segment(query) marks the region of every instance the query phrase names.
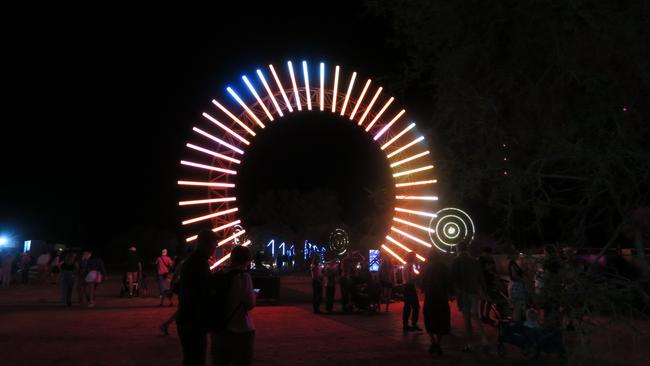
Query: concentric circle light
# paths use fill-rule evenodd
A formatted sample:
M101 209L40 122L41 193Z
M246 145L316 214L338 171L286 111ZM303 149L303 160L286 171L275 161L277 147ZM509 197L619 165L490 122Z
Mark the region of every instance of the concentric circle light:
M193 210L190 217L182 220L182 224L197 227L210 221L221 243L231 242L249 246L250 240L243 240L246 224L239 219L234 178L249 146L254 143L258 130L270 128L288 114L302 112L331 114L336 119L345 121L363 129L384 153L393 175L396 192L393 223L390 236L386 235L386 242L376 244L401 261L401 255L414 250L421 261L425 258L417 252L428 250L433 246L421 236L432 231L427 225L428 220L435 217L434 210L437 199L433 188L438 181L432 177L434 166L428 149L415 124L407 119L406 110L399 107L393 98L382 94L383 88L376 86L370 78L365 81L355 72L346 74L340 66L329 68L322 62L312 69L307 61L296 64L288 61L285 72L272 65L250 74L258 77L242 76L242 85L226 87L229 104L213 98L214 110L203 112L201 126L193 126L193 141L186 144L188 157L182 161L184 179L177 183L188 191L189 199L178 203L186 210ZM194 234L185 240L189 243L197 238ZM247 90L250 94L240 94L240 90ZM310 71L315 71L315 75L310 77ZM223 258L216 263L221 263L227 259ZM390 245L397 251L387 249ZM194 174L191 178L184 176Z
M457 208L444 208L436 213L436 217L432 217L429 223L429 237L434 246L440 250L446 252L454 252L457 244L465 240L470 242L474 239L475 231L474 223L469 215L465 212Z

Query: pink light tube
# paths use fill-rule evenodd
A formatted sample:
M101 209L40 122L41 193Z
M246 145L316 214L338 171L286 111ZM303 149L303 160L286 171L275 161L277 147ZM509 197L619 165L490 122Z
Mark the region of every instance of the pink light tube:
M301 111L302 109L296 81L292 64L291 60L287 62L293 87L296 104L298 111Z
M257 72L258 76L262 83L274 106L280 117L283 117L283 113L279 105L268 84L261 70L258 69L256 72Z
M302 61L303 71L305 86L306 97L308 110L311 111L312 109L311 99L309 87L309 78L307 62L306 61Z
M363 122L371 110L375 102L383 89L383 87L379 87L368 106L366 108L363 114L358 123L359 127L360 126L364 123Z
M204 199L199 200L183 201L179 202L179 206L194 205L198 204L219 203L236 201L236 197L223 197L225 198Z
M270 121L274 121L274 119L270 112L265 105L258 94L255 89L246 76L242 76L242 78L245 83L255 98L258 103L258 104L263 110L269 119Z
M234 188L235 184L231 183L219 182L211 182L189 181L178 181L177 183L178 185L199 186L215 187L226 188Z
M348 103L351 92L356 78L357 73L353 72L347 91L346 96L344 100L344 103L341 110L340 114L342 117L345 113L346 108Z
M221 216L238 211L238 208L233 208L231 209L230 209L214 213L194 218L186 220L182 222L182 225L185 225L205 220L220 216Z
M390 140L384 144L381 148L383 150L384 150L398 139L403 135L410 130L415 127L415 123L411 123L410 125L405 128L399 133Z
M403 236L408 238L412 240L429 248L433 247L432 246L431 244L408 233L398 229L394 227L391 227L391 230L396 232Z
M320 64L320 88L319 93L320 111L324 111L324 64L322 61Z
M286 94L284 89L278 76L272 64L270 64L269 67L278 87L285 102L285 104L289 112L293 112L293 109Z
M423 171L432 169L435 167L432 165L427 165L429 166L425 166L409 170L400 172L393 174L393 177L398 177L407 175Z
M261 128L265 128L265 126L261 121L243 101L238 95L231 87L227 87L227 90L233 97L242 107L245 111Z
M337 94L339 79L339 75L340 67L337 65L335 68L335 73L334 86L332 100L332 107L331 109L332 113L336 113L336 102Z
M246 232L246 230L242 230L238 232L225 239L224 239L219 242L218 242L217 246L221 246L234 239L242 235Z
M431 180L428 180L411 182L401 183L396 184L396 188L406 187L413 186L422 185L433 184L437 183L437 180L435 179Z
M394 100L394 99L392 96L385 104L375 117L366 128L365 131L368 132L381 116Z
M391 169L392 168L396 167L405 163L427 155L431 152L427 151L423 151L425 152L419 153L417 154L404 159L394 163L390 164Z
M387 158L391 158L396 155L414 145L424 140L424 138L422 135L414 140L396 150L391 153L387 155Z
M371 79L368 79L353 110L349 118L352 121L359 107L362 103L364 97L371 83Z
M382 244L382 249L383 249L390 254L399 261L403 264L406 264L406 261L390 249L385 245Z
M230 223L213 228L212 231L215 232L215 233L225 229L236 225L241 223L241 220L236 220ZM197 239L199 235L196 235L186 238L186 242L190 242Z
M208 133L196 127L193 127L193 131L194 131L216 142L221 145L227 147L233 151L237 153L242 154L244 153L244 151Z
M386 125L375 135L373 139L376 141L377 140L400 118L405 112L405 110L403 109Z
M412 214L428 217L433 218L437 217L437 215L433 213L426 212L413 210L396 207L395 210L399 212L409 213Z
M412 196L398 195L397 194L396 199L407 200L420 200L433 201L437 201L439 197L435 196Z
M227 115L234 121L251 135L254 136L257 134L250 128L245 124L231 112L217 101L213 99L212 103L216 106L223 112Z
M394 217L393 220L410 226L424 231L430 233L435 233L435 230L431 229L427 227L410 222L406 220L400 219L401 218Z
M247 145L250 145L250 142L242 137L231 129L226 126L205 112L201 115L212 122L218 126L222 129L227 132L240 141Z
M203 169L215 171L227 174L237 175L237 172L233 170L216 167L197 163L181 160L181 164L183 165L195 167Z
M187 143L186 145L187 147L204 153L220 159L229 161L238 164L242 162L239 160L213 151L191 144L192 143Z

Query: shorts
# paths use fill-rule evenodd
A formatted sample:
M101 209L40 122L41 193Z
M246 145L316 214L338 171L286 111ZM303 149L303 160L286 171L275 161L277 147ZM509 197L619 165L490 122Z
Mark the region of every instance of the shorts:
M459 311L464 314L469 314L476 315L478 312L479 295L475 294L470 294L460 292L457 297L457 306Z

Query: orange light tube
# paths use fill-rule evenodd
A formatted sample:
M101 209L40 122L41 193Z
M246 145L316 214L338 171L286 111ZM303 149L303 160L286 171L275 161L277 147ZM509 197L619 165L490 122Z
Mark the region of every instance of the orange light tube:
M215 233L225 229L236 225L241 223L241 220L236 220L234 221L229 223L218 227L213 228L212 231L215 232ZM186 242L190 242L197 239L199 235L196 235L186 238Z
M427 151L424 151L424 152L417 154L399 161L394 163L390 164L391 169L392 168L396 167L405 163L416 159L427 155L431 152Z
M398 139L403 135L410 130L415 127L415 123L412 123L404 129L390 140L383 145L382 145L381 149L384 150Z
M381 116L394 100L394 99L392 96L385 104L375 117L366 128L365 131L368 132L378 120Z
M301 111L302 109L300 98L296 81L292 64L291 60L290 62L289 60L287 64L289 69L289 70L293 88L295 101L296 101L296 104L298 111Z
M363 89L351 114L349 118L352 121L359 107L362 103L364 97L371 83L371 79L368 79Z
M394 217L393 220L410 226L424 231L430 233L435 233L435 230L431 229L427 227L410 222L406 220L400 219L401 218Z
M422 135L414 140L396 150L386 156L388 157L386 158L390 158L396 155L414 145L424 140L424 138Z
M230 209L214 213L194 218L186 220L182 222L182 225L185 225L205 220L224 215L238 211L238 208L234 208Z
M224 239L219 242L218 242L217 246L221 246L234 239L242 235L246 232L246 230L242 230L238 232L225 239Z
M403 236L408 238L412 240L429 248L433 247L432 246L431 244L406 232L405 232L394 227L391 227L391 230L396 232Z
M401 183L396 184L396 188L407 187L421 185L433 184L437 183L437 179L432 179L434 180L428 180L411 182Z
M432 169L435 167L432 165L427 165L429 166L425 166L409 170L400 172L393 174L393 177L398 177L407 175L423 171Z
M237 172L233 170L216 167L197 163L182 160L180 161L181 165L183 165L190 166L199 168L209 170L220 172L226 174L236 175L238 173Z
M422 216L434 218L438 216L437 215L433 213L426 212L413 210L396 207L395 210L399 212L401 212L419 215Z
M353 72L347 91L346 96L344 100L344 103L341 110L340 114L342 117L345 113L346 108L348 103L351 92L356 78L357 73Z
M242 162L239 160L213 151L192 144L187 142L186 146L194 150L199 151L212 156L220 159L229 161L238 164Z
M337 94L339 79L339 75L340 67L337 65L335 68L335 73L334 86L332 100L332 107L331 109L332 113L336 113L336 102Z
M363 123L363 122L371 110L375 102L383 89L383 87L379 87L374 96L369 104L366 108L359 121L358 124L360 127Z
M177 183L178 185L199 186L217 187L230 188L234 188L235 184L231 183L217 182L210 182L188 181L178 181Z
M236 197L223 197L225 198L204 199L199 200L183 201L179 202L179 206L194 205L198 204L219 203L236 201Z
M390 249L385 245L382 244L382 249L383 249L390 254L399 261L403 264L406 264L406 261Z
M376 141L377 140L385 133L386 133L393 124L405 113L405 109L403 109L387 124L375 135L373 139Z
M435 196L410 196L402 195L398 195L397 194L396 199L407 200L418 200L433 201L437 201L439 197Z

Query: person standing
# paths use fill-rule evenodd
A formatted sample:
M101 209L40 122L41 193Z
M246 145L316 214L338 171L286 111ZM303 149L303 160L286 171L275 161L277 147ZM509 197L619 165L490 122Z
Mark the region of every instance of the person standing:
M313 254L310 266L312 281L312 288L313 294L312 298L313 310L314 313L321 313L320 309L320 305L322 301L323 287L323 281L322 268L320 262L320 258L318 254Z
M32 262L32 258L29 252L25 252L22 257L20 262L21 278L22 284L27 284L29 280L29 273Z
M215 332L211 334L211 346L213 366L228 366L232 365L241 366L251 365L254 353L255 329L254 323L250 311L256 306L256 296L253 288L252 279L248 270L250 264L252 260L252 253L248 247L236 246L231 253L230 266L223 270L227 273L232 272L231 284L227 298L227 314L231 314L225 330Z
M14 259L14 255L10 252L6 252L2 257L2 286L7 288L11 284L12 276L12 268Z
M419 317L420 306L416 286L417 275L415 265L416 256L414 252L408 252L407 259L402 272L404 287L404 305L402 317L403 323L403 331L421 331L417 324ZM411 320L411 324L409 327L409 316Z
M511 254L508 266L509 276L508 294L510 303L513 309L513 321L521 321L527 302L528 294L525 282L525 278L523 270L517 261L519 257L517 254Z
M443 336L449 334L451 326L450 321L450 310L448 302L451 296L451 290L448 269L443 260L441 253L435 250L431 250L427 259L427 267L423 275L422 288L425 295L423 310L423 314L426 332L431 336L431 343L428 353L442 355L442 342Z
M72 304L72 295L77 269L78 271L78 265L76 259L76 255L73 253L67 253L64 259L60 266L61 285L62 295L62 301L63 305L70 307Z
M462 242L457 245L458 256L452 261L451 277L459 311L461 312L465 326L466 334L466 345L462 351L470 352L474 349L471 344L473 336L472 319L476 322L480 335L483 348L487 348L487 340L482 323L479 319L478 312L478 307L479 299L485 296L486 290L485 282L480 265L477 260L468 253L468 242Z
M128 296L133 297L134 284L137 283L142 273L142 266L135 246L131 246L128 251L126 265L126 273L128 289Z
M493 323L489 315L492 304L492 299L495 295L496 289L497 274L496 269L496 262L492 255L492 248L487 246L482 248L482 253L478 260L482 270L486 285L486 296L479 301L480 320L484 323Z
M391 259L386 252L381 252L381 260L379 268L379 278L381 289L381 295L383 300L385 301L386 309L385 311L388 312L390 303L392 298L392 289L394 286L394 267Z
M211 278L210 267L208 261L215 251L217 244L217 237L211 230L205 229L198 234L196 251L195 249L183 263L180 276L179 295L179 303L176 321L178 334L182 349L184 366L204 366L206 357L207 339L207 329L205 319L209 317L208 300Z
M49 251L43 251L43 253L37 257L38 274L40 282L46 282L49 271L49 267L48 266L51 259L51 256Z
M161 254L156 260L155 265L156 263L159 290L160 302L159 306L163 306L164 300L167 297L169 301L169 306L173 306L173 299L172 301L173 294L170 287L171 283L171 278L173 267L173 262L171 258L167 255L167 249L162 249Z
M78 263L78 269L76 275L76 284L77 288L78 302L83 305L88 302L87 292L87 287L85 279L88 273L88 261L90 258L91 254L88 250L84 250Z
M325 301L326 311L330 314L333 310L334 301L336 290L336 279L338 272L338 264L334 260L326 265L324 278L325 282Z

